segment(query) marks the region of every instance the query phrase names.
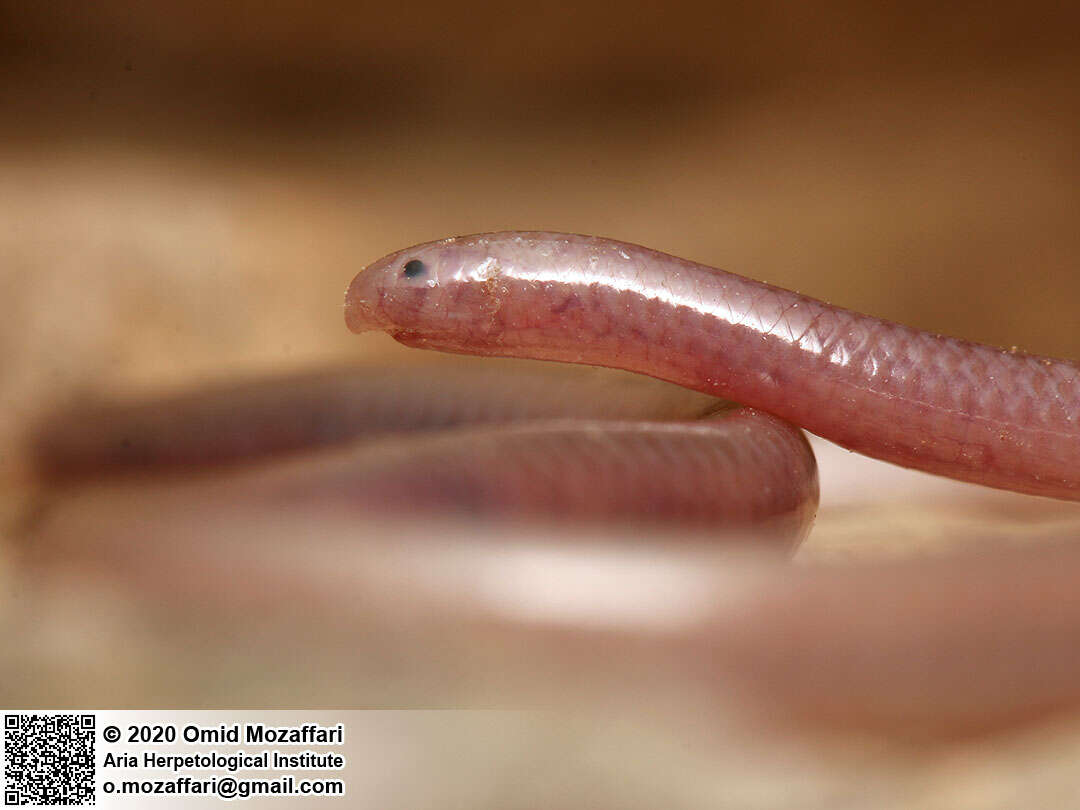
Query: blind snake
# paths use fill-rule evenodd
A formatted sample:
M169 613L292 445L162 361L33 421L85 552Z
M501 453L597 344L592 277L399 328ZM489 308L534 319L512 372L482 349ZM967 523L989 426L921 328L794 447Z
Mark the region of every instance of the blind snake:
M94 431L68 418L45 432L38 459L55 472L113 464L203 464L269 450L338 442L358 434L355 405L362 400L367 429L457 425L455 436L397 440L358 466L342 455L293 467L286 473L209 482L140 507L140 519L108 519L91 534L137 558L146 527L164 520L166 547L186 556L203 523L184 529L176 517L244 502L262 512L277 502L343 498L376 504L463 500L480 511L491 501L524 512L552 510L587 517L630 507L630 514L722 521L724 509L736 508L734 523L788 517L785 544L805 535L816 500L817 471L796 425L878 458L986 485L1073 500L1080 500L1080 377L1076 365L919 332L639 247L594 237L507 232L443 240L392 253L361 271L346 292L346 321L353 331L386 330L403 344L456 352L609 365L657 377L750 406L716 413L711 398L688 399L674 406L644 389L598 389L497 373L382 372L359 379L326 374L196 396L190 401L109 413ZM1073 542L901 562L736 569L715 581L721 600L695 588L694 620L653 640L652 651L705 678L743 686L788 713L866 727L956 733L1042 715L1080 702L1080 550ZM574 662L597 648L600 668L645 652L634 634L594 635L575 628ZM75 504L41 532L67 554L85 545L87 510ZM504 616L510 632L532 638L546 655L566 655L549 637ZM636 482L618 505L606 499L608 476ZM529 490L541 478L550 485L548 496L536 500ZM493 606L453 592L490 618ZM680 437L681 447L654 440L656 431ZM659 428L641 421L655 415L674 420ZM632 592L619 597L619 609L642 596ZM700 451L711 461L679 466ZM438 558L438 546L428 544L423 560ZM627 442L611 445L609 427ZM694 511L696 498L717 507ZM566 473L585 460L583 475ZM483 553L487 566L503 555Z

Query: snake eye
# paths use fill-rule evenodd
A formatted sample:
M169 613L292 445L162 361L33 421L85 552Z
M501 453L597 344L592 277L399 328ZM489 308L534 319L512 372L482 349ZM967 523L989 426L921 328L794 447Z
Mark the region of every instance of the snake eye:
M427 267L423 262L417 259L414 259L407 262L404 266L403 271L403 275L408 278L415 278L424 274L427 272Z

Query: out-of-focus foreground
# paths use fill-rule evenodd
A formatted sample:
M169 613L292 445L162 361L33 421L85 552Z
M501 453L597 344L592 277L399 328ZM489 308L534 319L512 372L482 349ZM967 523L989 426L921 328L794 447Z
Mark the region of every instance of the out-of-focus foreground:
M407 597L392 622L369 611L411 591L345 575L351 527L275 519L271 526L213 514L197 544L188 525L172 536L147 516L169 514L174 482L124 482L78 492L38 487L29 469L25 440L44 414L156 392L337 365L451 364L437 357L419 359L381 335L350 336L340 313L343 288L362 265L398 247L452 234L519 228L595 233L640 243L923 328L1054 356L1080 357L1075 302L1079 294L1080 87L1075 14L1057 7L912 4L580 5L573 12L493 3L364 7L343 3L4 3L0 31L0 95L6 112L0 145L0 276L3 286L0 464L1 695L5 706L383 706L507 700L501 679L532 683L547 704L580 676L560 665L534 672L536 649L508 676L515 641L482 624L467 641L418 625ZM655 704L639 714L590 693L596 712L516 732L515 755L499 754L487 806L551 804L791 806L1068 807L1080 730L1069 718L921 749L893 739L840 734L758 738L716 705L687 722L695 694L666 695L667 671L642 655L632 689L646 685ZM1077 534L1077 509L911 476L822 447L822 512L798 560L933 552L974 538L1028 539ZM615 559L600 545L585 567L660 571L672 560ZM562 794L520 774L539 760L564 777ZM577 577L559 549L556 562L524 556L521 569ZM354 571L377 570L381 552L372 551Z

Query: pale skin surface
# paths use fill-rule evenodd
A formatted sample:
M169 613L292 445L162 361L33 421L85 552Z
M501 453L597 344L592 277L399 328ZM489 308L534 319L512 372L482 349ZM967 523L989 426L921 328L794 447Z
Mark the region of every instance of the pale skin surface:
M508 232L447 239L394 252L357 275L346 296L346 321L355 332L383 328L404 344L464 353L557 360L625 368L764 409L846 447L908 467L1001 488L1068 499L1080 499L1080 368L1069 362L1021 354L926 333L828 305L811 298L633 245L594 237L530 232Z

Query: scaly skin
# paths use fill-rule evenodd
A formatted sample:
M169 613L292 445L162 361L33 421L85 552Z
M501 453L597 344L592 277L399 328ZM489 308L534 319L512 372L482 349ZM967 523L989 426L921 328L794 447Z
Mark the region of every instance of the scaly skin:
M1080 369L1072 363L1013 352L932 334L825 304L811 298L641 247L595 237L533 232L507 232L446 239L395 252L358 273L346 295L346 320L353 332L382 328L407 345L465 353L556 360L617 367L646 374L762 409L855 451L912 468L995 487L1072 500L1080 499Z

